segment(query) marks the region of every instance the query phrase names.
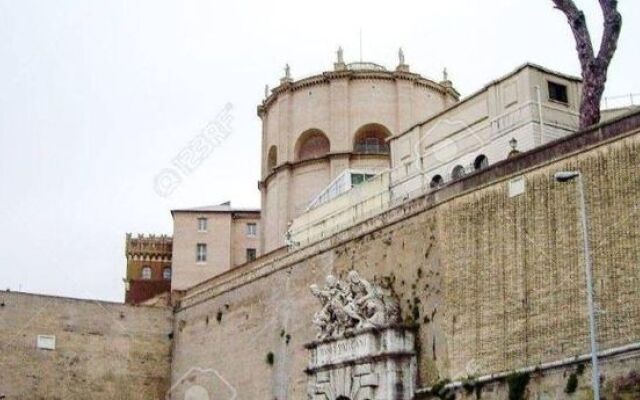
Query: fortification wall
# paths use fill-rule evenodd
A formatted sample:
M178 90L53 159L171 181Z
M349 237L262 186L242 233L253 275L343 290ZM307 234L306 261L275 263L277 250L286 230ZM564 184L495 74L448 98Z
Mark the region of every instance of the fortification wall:
M310 320L319 306L309 292L309 284L320 283L331 273L342 277L352 268L365 278L378 283L388 279L401 299L406 320L419 323L419 386L429 386L445 378L458 379L513 370L587 353L589 348L582 249L574 183L555 183L552 177L556 171L579 169L584 173L591 224L590 238L593 249L600 346L604 349L640 342L640 154L639 115L635 115L604 127L551 144L462 179L424 197L402 205L314 245L224 274L188 292L175 316L176 331L172 375L177 399L196 382L217 394L223 383L211 387L190 373L195 367L212 371L242 399L273 398L305 399L307 354L303 345L315 338ZM509 197L509 180L522 176L525 181L525 192L521 196ZM554 375L549 382L562 380Z
M0 292L0 394L4 394L8 400L61 399L67 400L106 399L149 400L163 398L169 388L171 348L172 313L170 308L156 308L10 292ZM55 350L48 350L37 348L37 335L55 335Z

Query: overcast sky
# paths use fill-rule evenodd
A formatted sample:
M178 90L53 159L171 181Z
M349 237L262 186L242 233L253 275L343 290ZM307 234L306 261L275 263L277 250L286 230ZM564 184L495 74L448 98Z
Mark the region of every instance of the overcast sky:
M124 245L125 232L172 233L171 208L218 203L229 199L237 206L259 206L260 123L255 109L263 97L265 83L275 87L287 62L295 79L332 68L336 48L342 44L347 62L359 60L359 30L363 32L363 58L393 68L397 63L397 49L402 46L411 70L439 80L446 65L456 88L465 96L528 60L566 73L579 74L573 39L564 16L552 8L551 0L344 1L242 0L225 1L145 0L0 0L0 251L0 287L39 293L123 301ZM232 133L193 172L181 174L182 181L169 196L160 196L154 188L154 180L190 141L208 127L227 103L232 104ZM607 95L640 92L640 45L640 1L619 1L625 21L620 48L611 68ZM596 0L581 0L594 34L600 35L601 19Z

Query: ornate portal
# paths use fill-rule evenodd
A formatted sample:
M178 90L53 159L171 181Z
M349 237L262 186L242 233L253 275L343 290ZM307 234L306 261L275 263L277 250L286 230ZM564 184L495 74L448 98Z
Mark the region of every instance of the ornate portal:
M347 282L341 281L331 275L326 278L326 286L321 290L316 284L311 286L311 292L320 300L321 308L314 316L313 323L318 331L317 340L305 346L310 351L308 399L315 400L408 400L413 398L417 372L415 345L415 334L412 328L401 325L399 302L395 296L386 292L379 286L362 279L355 271L350 271Z

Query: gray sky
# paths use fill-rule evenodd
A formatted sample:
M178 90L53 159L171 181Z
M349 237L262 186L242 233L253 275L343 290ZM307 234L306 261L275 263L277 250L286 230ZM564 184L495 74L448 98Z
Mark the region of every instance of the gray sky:
M123 293L125 231L171 233L170 208L231 201L238 206L258 206L260 126L255 107L263 97L264 85L276 86L285 63L290 63L294 79L331 68L338 45L344 46L346 62L359 60L359 29L363 31L363 58L393 68L397 63L397 48L402 46L413 71L438 79L445 65L456 87L464 96L528 60L566 73L579 74L573 39L563 15L552 8L551 0L346 1L326 0L320 3L288 0L256 1L113 0L0 0L0 255L0 287L33 292L122 301ZM227 102L233 104L233 133L166 198L154 191L154 177L213 120ZM619 50L610 72L607 95L640 93L639 61L640 1L620 0L625 22ZM601 18L596 0L579 0L589 18L593 34L600 35Z

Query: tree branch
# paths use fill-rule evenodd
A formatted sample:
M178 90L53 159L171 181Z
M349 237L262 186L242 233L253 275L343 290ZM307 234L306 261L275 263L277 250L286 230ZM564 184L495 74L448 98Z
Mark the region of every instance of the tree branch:
M611 61L616 50L622 26L622 17L617 8L618 4L617 0L599 0L602 9L604 20L604 26L601 45L599 51L597 59L599 66L605 70L607 69Z
M591 65L594 60L594 50L584 13L579 9L578 9L573 0L552 0L556 8L563 12L566 16L573 33L576 43L576 47L583 72ZM602 2L608 2L612 0L599 0Z

